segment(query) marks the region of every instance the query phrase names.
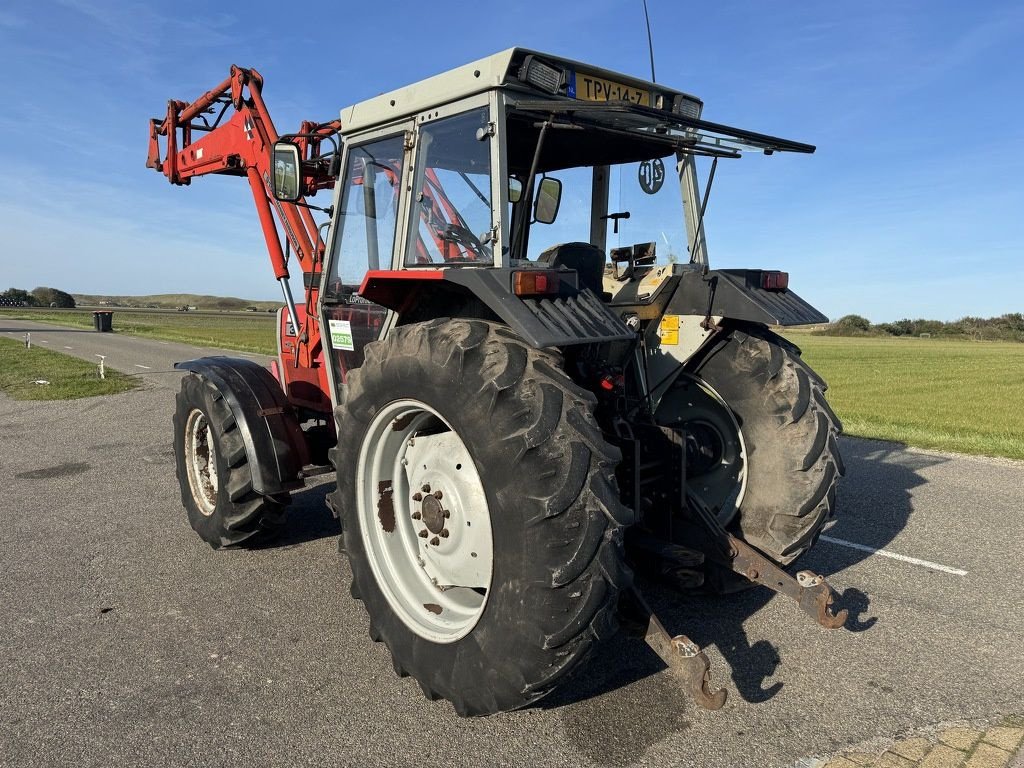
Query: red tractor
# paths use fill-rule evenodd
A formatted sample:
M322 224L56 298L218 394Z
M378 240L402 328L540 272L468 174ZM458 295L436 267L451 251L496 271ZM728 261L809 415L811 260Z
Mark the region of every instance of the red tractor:
M372 638L388 644L397 674L414 676L428 697L449 699L461 715L487 714L528 705L552 690L625 616L705 707L720 708L726 694L709 687L707 657L684 636L669 637L633 583L634 571L685 588L727 589L754 582L788 595L825 627L842 626L828 583L812 572L783 570L811 547L834 512L836 484L844 469L836 446L840 424L824 399L825 384L770 327L824 322L827 318L791 291L784 271L708 268L703 219L717 163L745 152L814 152L808 145L704 121L701 100L680 91L547 54L512 49L341 110L341 120L303 124L297 133L279 137L266 110L259 73L233 66L229 78L191 104L171 100L166 116L152 121L148 165L178 185L209 173L247 177L286 306L278 314L278 354L270 370L248 360L216 357L187 361L174 419L175 453L182 500L194 530L214 547L247 544L280 528L292 493L314 474L335 470L338 484L328 503L340 520L356 598L365 602ZM299 268L304 301L296 303L289 280L291 266ZM698 156L710 165L703 195L698 182ZM330 204L313 205L307 199L329 188Z

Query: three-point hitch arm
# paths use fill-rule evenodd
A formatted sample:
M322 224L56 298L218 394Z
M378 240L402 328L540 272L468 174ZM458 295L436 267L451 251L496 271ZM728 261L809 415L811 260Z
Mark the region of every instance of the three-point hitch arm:
M315 306L319 270L323 263L324 243L304 198L292 203L275 200L271 187L273 145L279 137L262 97L263 78L256 70L232 66L229 77L191 103L169 100L166 117L151 119L147 166L164 174L172 184L187 185L195 175L218 174L248 177L275 276L281 285L293 322L297 318L289 284L288 253L292 251L305 277L307 308ZM299 147L303 173L302 190L304 196L334 185L339 155L336 135L340 128L340 120L325 123L303 122L298 133L285 136ZM301 327L297 364L308 368L319 351L319 335L314 312L308 311ZM283 249L274 214L284 230L286 242ZM325 141L330 144L329 152L320 152ZM164 136L164 153L161 152L161 140Z

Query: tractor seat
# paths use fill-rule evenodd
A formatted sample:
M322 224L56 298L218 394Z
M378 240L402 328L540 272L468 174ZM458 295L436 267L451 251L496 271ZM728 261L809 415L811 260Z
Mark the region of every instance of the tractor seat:
M577 271L581 288L589 288L597 297L601 297L603 292L603 277L606 258L605 253L597 247L589 243L583 242L571 242L553 246L542 252L538 257L538 262L547 264L552 267L563 266Z

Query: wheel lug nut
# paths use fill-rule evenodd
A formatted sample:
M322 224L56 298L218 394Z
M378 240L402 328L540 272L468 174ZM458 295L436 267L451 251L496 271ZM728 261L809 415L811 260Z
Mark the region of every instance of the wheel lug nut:
M417 492L412 497L413 500L417 502L421 501L423 497L421 493Z
M413 520L420 520L421 518L421 513L418 511L414 512L413 512L411 516Z
M450 534L448 530L446 529L442 529L439 534L441 538L448 538Z
M438 499L439 500L443 498L442 490L438 490L433 493L434 498Z
M444 510L443 513L444 518L450 518L451 514L450 510Z
M425 483L422 487L422 491L425 493L429 493L431 490L429 483Z
M440 543L438 537L435 536L435 537L430 540L430 544L436 546Z
M424 529L419 532L419 537L423 538L427 538L428 534L428 530Z

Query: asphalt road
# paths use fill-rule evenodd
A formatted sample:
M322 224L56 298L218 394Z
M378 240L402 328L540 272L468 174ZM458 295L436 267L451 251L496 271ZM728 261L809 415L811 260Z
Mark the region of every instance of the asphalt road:
M200 765L204 766L379 765L567 765L788 766L803 758L938 723L1024 711L1024 599L1020 590L1024 463L914 452L886 443L843 439L848 475L842 487L841 519L828 536L925 562L913 563L823 540L803 564L828 575L853 614L846 630L821 630L786 600L758 590L720 600L651 591L667 627L706 645L716 680L729 690L729 701L720 713L703 712L688 701L644 644L622 636L610 640L565 687L532 710L462 721L446 702L427 702L412 679L396 679L385 647L369 641L364 608L348 596L349 567L337 551L337 526L322 502L329 485L323 482L296 495L288 535L274 546L248 551L213 551L192 533L180 504L172 463L170 421L178 375L164 373L179 353L199 354L194 348L120 336L50 330L33 332L33 339L74 355L108 354L108 364L141 374L147 386L122 395L67 402L26 403L0 398L0 764L15 766Z
M23 341L29 334L31 343L57 352L79 357L98 364L100 354L105 356L104 364L120 371L156 379L158 374L173 370L173 363L206 355L220 354L251 359L266 363L271 359L264 355L219 349L204 348L174 342L155 340L115 333L99 333L89 329L60 327L32 321L16 320L0 316L0 336ZM177 388L177 379L173 379L173 386ZM113 321L116 330L117 314Z

